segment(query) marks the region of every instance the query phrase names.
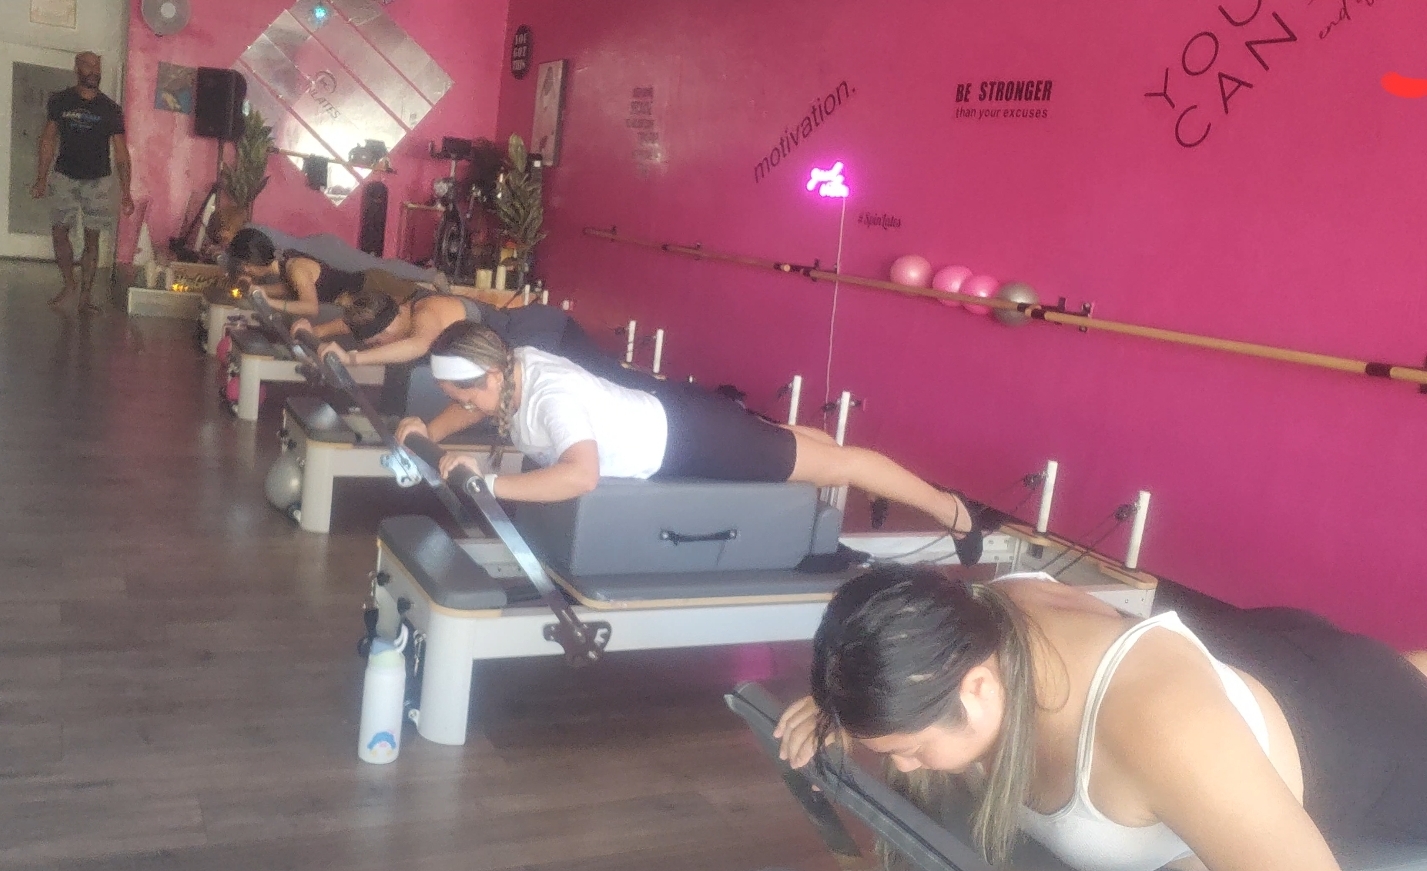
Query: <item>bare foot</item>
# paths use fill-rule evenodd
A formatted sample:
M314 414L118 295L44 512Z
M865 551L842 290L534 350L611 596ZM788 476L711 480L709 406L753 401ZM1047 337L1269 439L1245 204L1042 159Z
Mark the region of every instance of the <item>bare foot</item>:
M72 288L66 287L58 294L49 300L47 304L52 307L57 307L65 301L74 291Z
M77 310L80 313L97 313L102 311L101 307L93 302L92 298L87 294L82 294L79 299Z

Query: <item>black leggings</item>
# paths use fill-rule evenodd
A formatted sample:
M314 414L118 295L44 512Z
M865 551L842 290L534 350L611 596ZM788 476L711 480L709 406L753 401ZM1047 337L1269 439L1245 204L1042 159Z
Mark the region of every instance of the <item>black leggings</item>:
M1297 741L1303 767L1305 808L1334 849L1364 841L1427 842L1427 678L1390 647L1367 637L1349 633L1308 612L1286 608L1241 609L1164 580L1155 595L1155 612L1174 610L1216 658L1257 678L1281 706Z

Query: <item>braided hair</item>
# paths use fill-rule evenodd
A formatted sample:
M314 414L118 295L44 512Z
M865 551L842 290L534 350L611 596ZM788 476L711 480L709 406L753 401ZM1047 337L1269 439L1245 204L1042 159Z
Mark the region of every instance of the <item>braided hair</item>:
M491 372L501 372L502 380L498 406L494 416L502 443L497 445L492 456L493 462L498 465L503 455L504 442L509 439L511 422L515 411L514 392L515 388L514 373L515 360L513 351L496 332L486 325L470 321L459 321L444 329L433 343L429 352L434 356L449 356L463 358L485 369L487 374L469 383L455 382L462 387L481 387Z

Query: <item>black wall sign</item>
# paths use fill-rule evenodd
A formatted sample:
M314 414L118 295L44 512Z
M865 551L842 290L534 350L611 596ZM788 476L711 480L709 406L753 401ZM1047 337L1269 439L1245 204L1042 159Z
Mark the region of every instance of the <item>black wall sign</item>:
M516 31L514 35L511 48L510 65L511 74L518 80L524 78L530 68L533 46L532 36L530 27L522 24Z

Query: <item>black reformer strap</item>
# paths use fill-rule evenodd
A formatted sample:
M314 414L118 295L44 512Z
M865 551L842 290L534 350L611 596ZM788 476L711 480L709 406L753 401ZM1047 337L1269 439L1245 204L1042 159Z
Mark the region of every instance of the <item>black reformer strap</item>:
M291 350L300 370L311 379L313 372L322 381L345 394L355 405L381 439L389 452L381 457L381 464L390 470L402 487L411 487L423 479L436 490L446 507L459 519L460 506L453 496L448 500L442 496L439 476L434 469L422 469L397 441L391 428L362 391L338 357L329 353L325 359L318 360L316 336L304 329L294 336L287 329L280 315L261 294L254 292L249 296L253 306L265 328L280 337Z
M451 475L451 485L470 500L484 517L487 523L515 559L558 622L545 626L543 634L546 640L558 643L565 652L567 662L574 666L583 666L600 660L610 639L611 627L607 622L597 621L584 622L574 613L569 601L555 584L496 498L486 486L482 478L464 467L458 467ZM405 447L430 469L438 469L445 450L428 438L414 434L406 436ZM441 487L450 491L442 481Z
M724 697L729 707L747 722L761 746L782 769L784 781L802 806L840 866L845 869L876 867L876 862L865 859L832 806L833 801L847 809L921 871L993 871L976 850L878 780L864 772L834 748L828 748L830 763L822 772L813 763L795 771L778 758L779 742L772 734L785 706L758 683L744 683Z

